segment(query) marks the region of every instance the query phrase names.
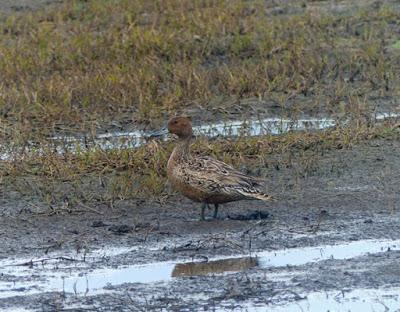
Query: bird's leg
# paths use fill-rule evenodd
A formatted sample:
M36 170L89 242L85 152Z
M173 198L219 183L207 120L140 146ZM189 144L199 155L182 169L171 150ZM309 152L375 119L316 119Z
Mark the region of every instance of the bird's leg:
M213 218L216 219L218 215L218 207L219 205L218 204L214 204L214 211Z
M205 208L208 207L208 204L204 202L203 202L201 206L201 208L200 221L204 221L205 219Z

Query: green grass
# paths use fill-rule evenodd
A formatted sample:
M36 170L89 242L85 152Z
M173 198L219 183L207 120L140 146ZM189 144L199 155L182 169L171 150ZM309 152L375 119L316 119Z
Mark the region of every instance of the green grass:
M400 49L400 40L398 41L396 41L393 45L394 48L396 49Z

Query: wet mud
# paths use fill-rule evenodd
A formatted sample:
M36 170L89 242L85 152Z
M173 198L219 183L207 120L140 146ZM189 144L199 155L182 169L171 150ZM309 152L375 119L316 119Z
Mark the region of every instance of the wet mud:
M278 170L273 166L263 169L268 177L267 188L279 197L279 201L267 204L260 202L237 202L222 206L220 220L199 221L199 206L176 194L162 202L123 200L113 209L99 205L96 210L66 215L41 215L25 209L22 200L12 194L4 194L0 222L1 247L0 254L0 309L4 311L22 309L29 311L205 311L343 311L387 311L398 310L400 242L399 184L400 170L399 141L378 139L346 149L323 151L320 155L312 154L312 169L301 155L293 155L293 165Z

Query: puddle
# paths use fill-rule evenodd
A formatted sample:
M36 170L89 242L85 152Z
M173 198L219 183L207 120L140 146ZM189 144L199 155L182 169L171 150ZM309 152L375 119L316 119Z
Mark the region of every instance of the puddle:
M252 304L243 305L240 310L233 310L234 311L262 312L266 311L277 312L318 312L351 311L356 312L360 311L365 312L377 312L400 311L400 288L387 288L385 289L357 289L350 291L317 292L302 296L305 299L296 300L286 304L276 305L261 304L256 306ZM233 311L227 309L221 308L216 311Z
M50 282L47 288L51 291L63 291L67 293L86 294L88 293L93 294L93 290L100 290L105 287L120 285L127 283L150 283L170 280L172 276L172 272L175 266L175 263L155 263L145 265L121 267L113 269L109 268L97 270L88 273L80 274L80 276L64 277L56 279L50 279Z
M286 133L291 131L312 130L324 130L338 125L338 121L332 118L325 117L317 118L308 117L295 120L278 117L272 117L271 118L244 120L230 121L197 126L193 127L195 135L203 135L211 138L218 137L253 136L267 135L270 134L274 135ZM120 131L101 134L93 137L83 136L55 136L49 139L53 142L56 151L61 154L68 152L74 153L90 149L99 148L103 150L115 149L136 148L146 143L152 138L157 137L163 140L167 140L167 136L159 131L138 131ZM31 146L20 148L14 146L8 148L3 146L0 156L0 160L6 160L18 155L23 155L32 150L40 153L40 147L32 143ZM372 116L375 121L381 121L387 119L400 117L400 114L392 113L379 113ZM346 125L346 121L341 125Z
M355 185L357 186L348 186L334 187L333 189L337 191L352 192L362 192L369 191L374 188L369 185L359 186Z
M308 118L295 120L273 117L275 118L269 118L257 120L239 121L232 121L220 123L215 123L207 125L193 126L193 133L198 136L206 136L211 138L220 137L251 136L255 136L271 134L275 135L285 133L290 131L311 130L323 130L335 126L337 122L333 119L325 118ZM97 147L104 150L113 149L136 148L148 142L148 140L154 137L158 137L163 140L167 140L167 136L164 132L148 131L131 131L127 132L113 132L98 135L92 138L65 137L61 136L53 137L52 140L58 145L57 148L60 153L67 151L84 150L90 148Z
M344 259L348 259L363 255L384 252L388 250L400 250L400 240L362 240L343 244L322 246L313 247L293 248L284 250L260 252L255 254L259 259L259 265L263 267L296 266L308 263L331 259L339 260Z
M400 240L364 240L341 244L311 247L295 248L281 250L256 252L252 254L252 258L241 255L231 258L215 258L207 262L183 262L179 263L173 262L165 262L118 267L95 268L95 261L88 257L86 262L49 262L37 263L31 268L24 266L15 266L22 261L12 260L14 266L6 266L2 260L3 265L0 269L0 276L13 276L16 281L0 281L0 298L12 297L22 294L26 295L53 291L80 294L89 294L102 293L107 286L129 283L141 283L166 282L178 277L228 273L246 270L256 266L263 268L274 267L296 266L331 259L347 259L368 254L384 252L388 250L400 250Z
M2 308L1 312L31 312L34 310L27 309L25 308L13 307L11 308Z
M255 136L266 135L270 134L274 135L286 133L291 131L312 130L321 130L333 127L338 124L337 120L328 117L314 118L310 117L293 120L279 117L270 117L272 118L230 121L205 125L193 126L194 135L203 135L211 138L216 137ZM144 144L152 137L160 137L165 140L166 136L154 131L132 131L128 132L114 132L97 135L95 138L84 138L80 139L76 137L53 137L53 140L65 143L63 149L69 146L75 149L79 148L83 149L90 147L96 146L102 149L123 148L134 148ZM380 121L391 118L396 118L400 116L399 114L391 113L380 113L372 116L376 121Z

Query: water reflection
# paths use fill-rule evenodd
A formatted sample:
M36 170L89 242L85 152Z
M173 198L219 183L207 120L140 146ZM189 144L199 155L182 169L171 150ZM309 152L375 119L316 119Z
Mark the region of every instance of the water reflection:
M234 272L243 271L251 268L257 266L258 262L256 258L246 257L242 258L236 258L216 260L207 262L202 262L180 263L176 264L172 273L172 277L195 276L199 276L211 274L218 274L226 272Z

